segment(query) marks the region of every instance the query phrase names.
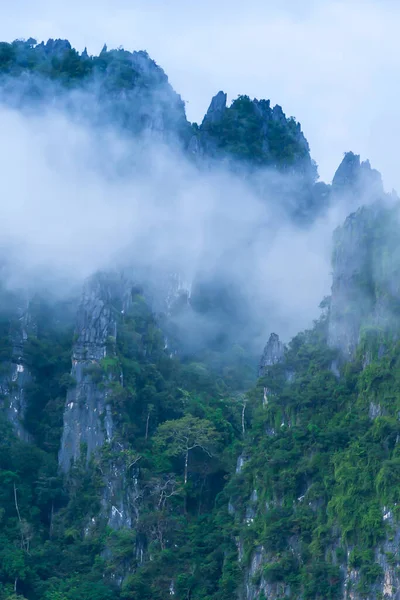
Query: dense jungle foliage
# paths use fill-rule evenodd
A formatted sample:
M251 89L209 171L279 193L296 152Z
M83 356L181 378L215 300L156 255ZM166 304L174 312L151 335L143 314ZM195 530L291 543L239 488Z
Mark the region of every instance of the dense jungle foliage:
M89 527L100 508L101 470L114 448L108 448L87 467L83 462L74 466L67 483L58 472L57 457L66 387L75 384L69 380L69 352L73 337L70 328L48 318L51 308L38 301L36 307L38 326L25 355L34 378L27 390L28 405L26 425L35 443L19 442L3 418L0 446L1 484L1 598L7 600L15 597L46 600L161 599L170 593L171 584L176 598L228 600L242 584L245 569L255 549L262 546L268 560L254 577L291 585L291 598L341 598L342 566L347 561L362 572L358 591L368 597L369 588L382 576L382 569L374 560L374 549L390 532L390 524L383 519L382 505L396 514L399 499L400 463L398 456L400 349L395 343L380 361L376 356L364 369L360 357L346 367L339 381L330 369L335 353L326 346L326 316L291 342L284 362L270 367L249 392L244 394L237 371L232 385L229 371L214 373L205 363L181 360L165 351L163 337L143 297L136 295L130 313L121 324L114 358L105 359L98 369L106 371L122 367L124 385L112 383L112 408L119 423L120 437L128 444L124 458L137 469L140 491L139 518L132 528L112 532L102 520ZM248 383L249 367L240 354L234 370L241 366L243 382ZM3 326L2 347L7 347L7 328ZM242 560L238 561L237 539L241 538ZM396 565L399 558L395 553L386 558ZM243 466L236 471L237 456L241 455ZM371 406L380 406L372 420ZM40 313L47 318L40 326Z
M220 121L216 123L205 124L204 128L210 136L216 140L219 147L238 159L252 161L258 164L275 164L286 168L293 164L298 164L302 161L309 159L309 148L306 140L300 137L300 126L293 117L287 119L279 107L271 108L268 100L252 101L248 96L240 95L225 111Z

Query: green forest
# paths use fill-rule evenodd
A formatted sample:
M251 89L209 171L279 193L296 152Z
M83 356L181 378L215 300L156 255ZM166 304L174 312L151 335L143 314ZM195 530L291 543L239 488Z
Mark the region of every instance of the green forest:
M124 598L128 599L165 598L173 581L176 598L228 600L242 585L244 574L255 550L262 547L265 557L262 568L253 575L255 586L262 576L269 584L290 586L292 598L341 598L342 565L346 562L361 572L356 591L367 599L371 588L383 575L382 567L375 561L374 548L394 537L400 490L400 460L398 455L400 350L398 342L392 343L382 359L375 358L363 369L361 354L345 366L339 381L329 368L336 353L326 345L327 315L322 316L313 329L297 335L288 346L284 362L272 366L249 390L245 390L253 374L239 348L234 348L235 357L220 372L212 370L210 356L205 362L183 361L168 356L163 347L163 337L142 297L135 296L131 311L120 328L113 355L96 365L97 382L111 387L111 405L125 449L121 453L116 439L88 464L76 463L66 479L59 474L57 463L66 387L75 385L69 374L70 328L59 329L47 320L26 348L26 362L34 377L27 390L26 426L35 444L19 441L4 418L1 423L1 597L59 600ZM132 529L111 530L98 516L105 468L114 460L123 461L127 469L135 471L141 491L137 501L139 516ZM124 385L108 381L108 372L122 369ZM398 565L398 553L385 551L387 564ZM7 335L2 334L3 360L7 360ZM370 405L379 405L379 414L371 420ZM243 468L236 473L237 457L244 456ZM242 544L242 560L238 561L237 539ZM382 507L394 516L385 522ZM49 310L38 302L37 311ZM138 544L146 558L137 553Z

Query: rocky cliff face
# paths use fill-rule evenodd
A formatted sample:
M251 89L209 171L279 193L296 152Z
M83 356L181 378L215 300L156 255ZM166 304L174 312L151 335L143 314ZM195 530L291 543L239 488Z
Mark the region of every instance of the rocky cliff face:
M371 168L369 161L361 162L359 156L349 152L345 156L333 179L331 193L350 206L362 206L348 216L343 226L338 228L334 234L334 248L332 260L333 277L328 340L331 347L339 349L343 358L348 360L354 357L362 338L371 328L381 330L382 336L390 331L394 334L397 328L397 319L399 299L398 242L398 206L396 194L385 194L380 173Z
M116 355L116 345L118 329L131 305L134 286L133 282L126 273L97 273L86 282L77 315L72 357L71 382L67 395L63 420L63 430L59 455L59 466L66 474L82 458L88 466L90 462L100 465L104 486L101 493L101 517L106 517L109 526L114 529L131 528L138 517L138 501L142 493L138 483L138 457L124 440L112 400L113 384L124 385L122 369ZM186 287L177 274L159 274L158 287L155 287L154 276L148 274L144 293L156 312L168 315L182 294L187 295Z
M371 168L369 160L361 162L360 157L352 152L347 152L337 170L332 181L332 189L334 193L357 197L360 204L366 203L372 199L373 200L384 196L384 191L381 174L376 170Z
M24 423L26 408L26 402L25 393L26 387L31 381L31 376L25 361L24 351L24 347L28 337L28 332L34 334L34 324L32 321L29 309L29 301L25 298L15 298L16 303L13 307L6 320L9 330L9 339L10 343L8 360L4 361L1 366L0 379L0 400L8 420L12 425L17 436L24 441L30 441L30 436L26 430Z
M113 358L113 352L116 336L117 310L123 311L129 299L129 289L123 281L105 274L101 274L93 277L86 283L78 313L72 357L72 367L71 374L74 382L68 392L64 417L64 424L59 459L60 466L66 472L80 456L84 447L87 460L107 442L110 443L113 437L113 423L110 406L107 400L108 389L103 380L102 364L108 358Z
M105 517L111 528L131 527L136 509L137 482L132 464L128 470L124 456L124 448L115 429L109 397L111 382L122 380L122 373L118 367L108 370L109 363L115 360L115 347L117 332L117 324L124 312L128 309L131 298L131 284L121 275L109 273L102 273L92 277L85 285L80 306L78 310L74 344L72 354L72 367L71 374L73 382L68 390L63 421L63 430L59 455L59 466L66 474L82 455L88 464L91 459L101 464L101 457L106 452L107 458L101 470L104 484L101 494L101 517Z
M202 124L203 128L208 126L206 125L218 123L223 119L227 106L227 94L220 90L212 99L210 105L204 118Z
M259 376L264 375L268 367L272 366L280 362L283 358L285 350L285 346L280 340L278 335L274 333L271 333L270 337L265 347L260 361L259 370Z
M372 267L372 234L370 217L374 218L369 209L363 209L348 217L343 227L335 233L335 246L333 260L333 278L329 328L329 342L332 347L339 348L347 360L353 357L359 342L361 327L366 318L372 315L375 300L373 290Z
M363 207L348 217L343 226L336 231L334 236L333 277L329 327L329 345L339 349L345 359L353 358L363 336L368 335L368 329L380 330L381 342L387 333L396 337L398 330L398 315L400 296L400 285L398 263L399 248L397 231L398 214L396 205L390 207L379 202L367 207Z

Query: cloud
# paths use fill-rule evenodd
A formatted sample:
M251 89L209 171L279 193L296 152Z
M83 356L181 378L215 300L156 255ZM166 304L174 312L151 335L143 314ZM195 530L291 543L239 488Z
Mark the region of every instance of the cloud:
M243 92L259 98L266 97L282 105L287 113L295 115L302 124L323 179L330 180L344 152L351 149L367 158L382 172L389 188L400 184L395 156L399 131L400 115L395 100L399 94L398 72L400 63L396 42L400 21L400 8L394 0L326 0L302 2L288 0L279 3L254 0L244 3L222 0L218 3L206 0L199 5L178 0L166 3L159 0L100 0L96 3L71 1L68 5L60 1L40 0L34 3L20 0L4 7L0 27L0 37L11 40L16 37L67 37L80 49L87 45L91 52L98 52L105 41L111 46L123 45L129 49L147 49L152 57L165 69L173 85L188 103L187 112L191 120L201 120L212 95L220 89L226 90L231 99Z
M189 284L200 281L226 284L244 302L236 316L244 319L243 329L261 346L271 330L277 331L286 339L311 323L318 314L318 303L330 291L331 230L345 218L349 207L337 206L310 228L299 228L283 216L275 176L266 170L261 176L266 194L259 195L250 181L222 168L200 169L179 152L152 138L121 140L113 129L92 129L70 119L62 109L48 109L39 114L19 112L3 107L0 111L0 128L6 141L0 148L0 220L2 227L0 258L7 261L8 286L19 287L51 286L53 292L63 294L99 269L126 268L140 279L144 274L177 273ZM224 327L217 314L214 321L189 323L192 329ZM82 101L86 108L90 106L91 96L85 96ZM281 184L297 186L285 177Z

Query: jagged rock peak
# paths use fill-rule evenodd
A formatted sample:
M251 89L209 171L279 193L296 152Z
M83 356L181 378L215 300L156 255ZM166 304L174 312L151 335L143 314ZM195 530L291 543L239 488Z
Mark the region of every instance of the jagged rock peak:
M285 124L286 124L286 116L281 106L279 105L275 105L272 110L272 120Z
M343 159L336 171L332 181L332 186L344 186L353 185L359 173L360 169L360 155L357 155L352 152L346 152Z
M55 39L49 38L45 45L43 41L39 44L37 46L38 49L43 48L46 54L57 56L61 56L72 48L70 42L65 39Z
M332 181L332 187L334 191L341 191L357 193L365 193L375 197L384 195L384 191L381 174L376 170L371 168L369 160L361 162L360 156L351 152L347 152L337 170Z
M266 372L266 368L274 365L282 361L284 354L285 350L285 346L280 340L278 335L272 332L265 347L260 361L259 370L259 376L261 376Z
M220 90L212 99L209 107L205 116L203 120L203 125L206 123L212 123L219 122L222 118L226 109L227 103L227 94Z

